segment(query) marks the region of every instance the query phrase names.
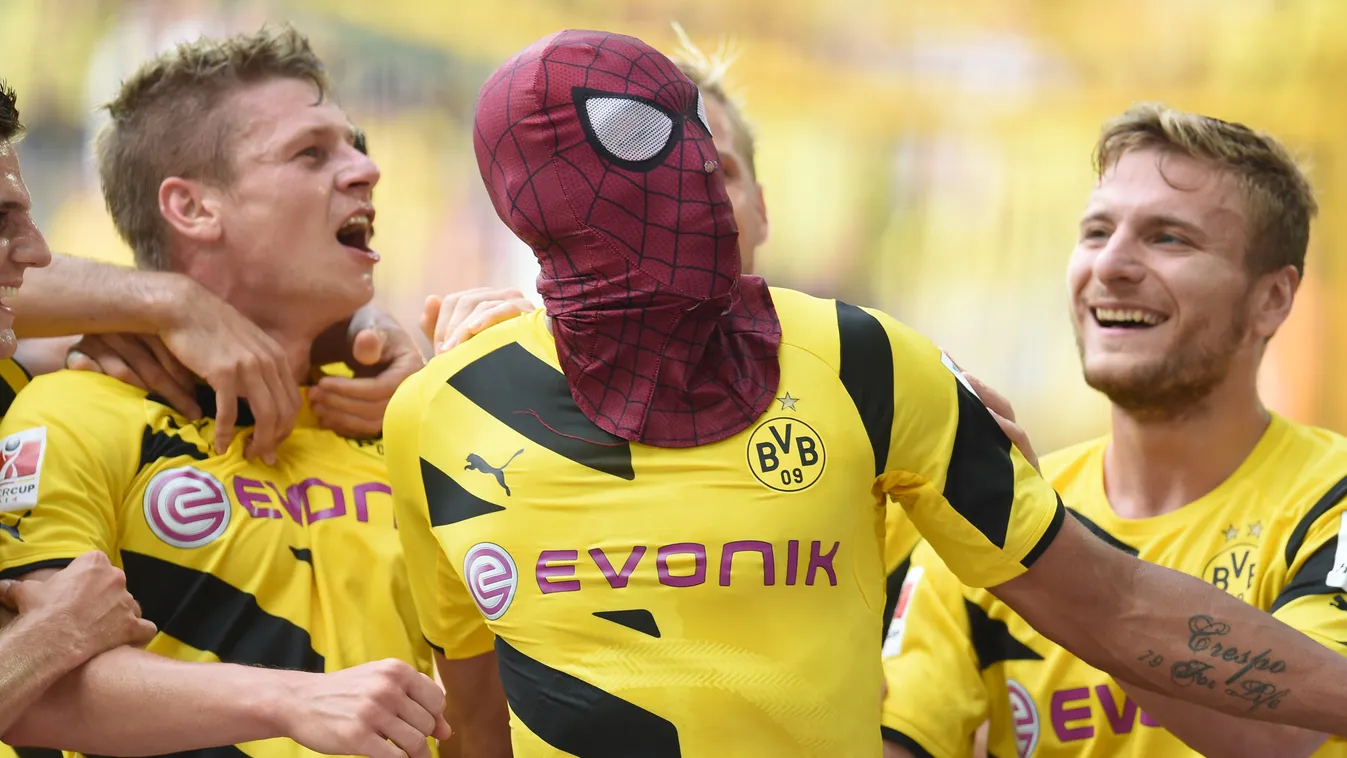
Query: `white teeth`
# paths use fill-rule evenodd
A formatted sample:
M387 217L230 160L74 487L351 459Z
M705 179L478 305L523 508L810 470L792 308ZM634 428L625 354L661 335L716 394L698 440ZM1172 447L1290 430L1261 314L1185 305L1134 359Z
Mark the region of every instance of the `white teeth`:
M19 287L11 287L8 286L4 287L0 287L0 299L10 298L16 296L19 292Z
M371 222L368 216L363 214L354 216L349 219L341 226L342 231L356 227L368 227Z
M1162 317L1142 311L1100 308L1095 308L1094 312L1096 319L1101 322L1114 323L1136 323L1148 325L1157 325L1163 321Z

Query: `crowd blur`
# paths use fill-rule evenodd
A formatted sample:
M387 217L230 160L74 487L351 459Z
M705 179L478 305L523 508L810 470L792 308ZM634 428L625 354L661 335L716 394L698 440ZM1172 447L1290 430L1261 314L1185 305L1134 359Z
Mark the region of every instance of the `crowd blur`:
M1010 398L1041 449L1050 449L1105 431L1106 405L1080 381L1061 274L1092 177L1089 151L1101 121L1143 98L1232 120L1248 119L1302 151L1324 208L1312 238L1307 277L1292 317L1264 365L1264 393L1273 408L1296 420L1347 430L1347 397L1333 379L1347 348L1347 317L1328 294L1347 283L1347 215L1337 212L1347 191L1347 103L1335 86L1347 65L1347 49L1336 43L1347 26L1347 5L1336 0L1216 0L887 2L882 0L503 0L490 2L383 0L0 0L0 72L18 89L29 134L24 146L25 173L52 250L129 264L130 256L103 209L89 146L104 103L139 62L179 40L259 28L265 20L290 20L308 35L332 70L342 104L366 131L384 176L377 193L378 298L408 326L414 326L425 295L490 284L531 289L537 265L494 215L477 176L469 131L476 88L505 56L543 34L564 27L596 27L629 33L673 50L675 19L706 49L727 35L740 54L729 78L758 131L757 169L771 208L772 235L756 265L774 283L881 308L924 331Z

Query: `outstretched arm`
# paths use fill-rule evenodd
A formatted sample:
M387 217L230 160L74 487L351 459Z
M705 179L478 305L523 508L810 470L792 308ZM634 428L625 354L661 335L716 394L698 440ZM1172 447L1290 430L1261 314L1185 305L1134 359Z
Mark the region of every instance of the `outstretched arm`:
M92 552L79 556L65 570L50 573L51 581L27 583L0 581L0 733L4 732L56 681L97 654L123 644L148 642L156 633L155 625L140 618L138 605L126 591L124 574L113 566L103 553Z
M157 334L173 316L173 311L187 306L194 291L201 288L183 275L166 272L141 271L77 257L54 255L49 267L27 270L22 288L13 301L16 333L22 338L63 336L91 333L119 332Z
M440 714L444 696L436 684L401 661L378 661L327 675L211 663L188 663L125 647L101 655L52 686L3 736L5 743L17 746L36 746L115 756L157 755L286 736L320 753L366 755L375 758L431 758L426 737L448 738L450 730Z
M1282 622L1193 577L1134 558L1097 540L1075 518L1067 518L1056 538L1025 573L990 590L1048 638L1121 681L1239 717L1286 724L1329 733L1347 733L1347 714L1340 706L1347 689L1347 661Z

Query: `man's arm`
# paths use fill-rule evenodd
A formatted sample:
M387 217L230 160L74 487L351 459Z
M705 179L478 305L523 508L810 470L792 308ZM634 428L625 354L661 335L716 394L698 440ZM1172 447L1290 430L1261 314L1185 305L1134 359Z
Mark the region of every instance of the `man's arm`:
M95 655L120 645L148 642L156 632L155 625L140 618L139 607L126 590L124 574L97 551L78 556L64 571L44 570L41 574L48 582L0 582L0 733L4 732L54 682Z
M1218 755L1227 758L1261 758L1272 754L1282 758L1307 758L1328 739L1326 734L1301 728L1231 716L1197 705L1161 695L1128 683L1118 682L1123 690L1144 711L1168 731L1202 755Z
M246 454L269 461L281 440L288 436L302 403L289 360L275 340L217 296L184 275L169 272L141 271L70 256L54 256L51 266L28 271L19 295L14 299L15 331L22 338L55 337L83 334L152 335L144 349L129 345L145 354L138 362L142 366L184 367L189 371L161 371L163 380L146 382L193 418L201 411L180 385L194 373L215 388L218 408L216 450L224 450L233 439L238 399L248 399L257 422Z
M1347 734L1347 713L1340 707L1347 690L1347 661L1270 615L1248 605L1193 577L1134 558L1096 539L1073 518L1067 518L1049 546L1025 573L991 590L1039 631L1083 660L1122 681L1235 716L1290 725L1335 734Z
M156 334L175 316L173 311L190 306L192 295L201 288L185 276L176 273L142 271L76 257L53 255L50 267L29 269L19 293L13 300L16 333L22 337L54 337L90 333L122 332Z
M157 755L280 737L290 738L319 753L368 755L374 758L430 758L426 736L449 738L449 729L441 716L442 694L434 682L399 660L377 661L328 675L214 663L188 663L125 647L100 655L55 684L2 735L5 743L115 756Z
M510 758L512 753L507 702L499 676L496 653L491 652L460 660L449 660L436 651L436 664L445 687L445 719L456 726L455 738L446 743L449 748L458 752L441 753L441 758Z

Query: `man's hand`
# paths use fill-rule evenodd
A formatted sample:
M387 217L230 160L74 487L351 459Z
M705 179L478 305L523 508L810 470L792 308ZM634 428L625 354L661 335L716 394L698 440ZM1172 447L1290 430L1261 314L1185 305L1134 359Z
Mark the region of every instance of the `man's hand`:
M535 310L535 306L517 289L495 289L483 287L443 296L431 296L427 298L420 323L421 330L431 342L437 356L493 325Z
M401 382L425 366L425 361L411 336L389 315L370 305L362 310L352 319L348 329L350 355L345 359L356 377L323 376L309 393L310 401L322 426L349 438L367 438L381 436L384 412Z
M162 396L173 407L189 419L196 420L202 417L203 413L195 398L196 381L191 372L171 355L158 337L147 335L119 334L90 334L81 338L68 349L65 360L65 368L106 374L123 382Z
M975 391L1003 431L1035 470L1039 470L1039 462L1028 435L1016 421L1013 408L1008 400L997 391L965 371L964 376L973 387Z
M18 612L20 617L45 617L60 620L60 630L69 634L69 649L77 665L105 651L124 645L142 645L149 642L157 632L156 625L140 617L140 606L126 590L125 574L113 566L102 552L92 551L80 556L64 569L57 572L44 581L0 581L0 603Z
M230 305L194 282L183 279L180 307L167 309L168 321L157 332L166 350L155 355L162 362L173 355L190 371L207 382L215 390L217 407L215 443L216 453L223 453L234 437L239 398L247 399L255 420L252 437L245 449L247 458L259 458L274 466L276 449L292 429L302 402L293 367L279 344Z
M431 758L426 738L448 739L452 732L443 715L445 695L436 683L400 660L389 659L366 664L330 674L307 675L306 680L287 701L283 727L288 736L311 750L330 755L362 755L381 758Z

